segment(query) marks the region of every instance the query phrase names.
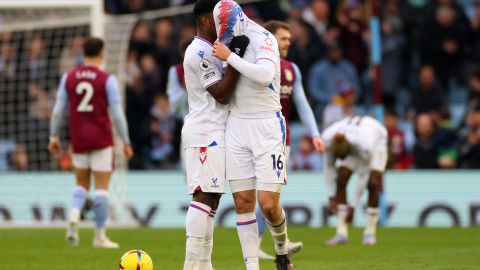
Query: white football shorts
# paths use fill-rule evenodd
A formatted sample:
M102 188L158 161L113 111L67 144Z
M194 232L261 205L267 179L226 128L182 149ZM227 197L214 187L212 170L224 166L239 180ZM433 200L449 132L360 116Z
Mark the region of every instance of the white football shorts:
M74 153L72 157L73 167L80 169L89 169L95 172L112 172L113 170L114 159L113 154L113 147L111 146L106 148L89 152L83 153Z
M287 165L285 140L286 138L285 119L281 113L277 112L268 117L262 118L242 118L230 115L228 119L225 136L226 140L226 157L227 179L232 180L239 180L255 178L258 183L282 184L286 184L286 169Z
M225 193L226 189L225 170L225 147L217 144L213 146L203 147L189 147L185 148L185 160L186 176L188 188L188 194L193 194L196 190L200 190L206 193Z

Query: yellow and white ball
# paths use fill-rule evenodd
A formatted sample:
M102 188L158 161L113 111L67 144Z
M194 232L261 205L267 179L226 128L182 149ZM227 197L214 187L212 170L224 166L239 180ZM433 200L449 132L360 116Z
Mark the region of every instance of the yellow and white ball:
M140 250L131 250L127 252L121 257L119 268L121 270L153 270L153 264L152 260L149 255L145 252Z

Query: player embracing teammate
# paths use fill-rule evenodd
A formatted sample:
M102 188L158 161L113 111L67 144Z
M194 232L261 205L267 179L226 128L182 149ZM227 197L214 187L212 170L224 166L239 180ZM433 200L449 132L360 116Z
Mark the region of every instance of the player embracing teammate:
M248 18L236 2L229 0L222 0L215 6L214 16L218 38L214 45L214 56L234 67L241 75L237 86L230 101L229 114L225 133L226 149L226 176L229 181L235 204L237 217L237 229L247 270L259 269L258 251L259 243L259 234L255 211L257 197L275 244L276 258L276 268L282 270L293 269L289 254L286 215L279 202L282 187L286 182L286 122L281 112L280 95L280 58L278 44L274 36L268 31ZM251 41L242 59L227 47L236 35L245 35Z

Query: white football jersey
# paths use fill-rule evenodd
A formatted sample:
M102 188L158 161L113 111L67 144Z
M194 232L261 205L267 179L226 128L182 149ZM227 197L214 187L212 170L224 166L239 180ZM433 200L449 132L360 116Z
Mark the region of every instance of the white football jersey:
M349 117L334 123L326 129L322 134L327 150L331 147L332 140L335 135L339 133L345 135L348 141L353 146L353 155L360 157L363 159L370 159L371 155L377 147L379 145L387 145L388 134L386 129L380 122L369 116L352 116L354 117Z
M182 131L182 139L185 147L202 147L207 146L214 142L223 144L223 134L225 130L227 115L228 117L228 106L217 102L206 90L210 86L218 82L222 79L222 62L216 58L212 56L213 45L209 42L196 36L193 41L186 50L183 64L186 88L187 90L189 111L185 118L184 125Z
M230 102L230 110L233 115L241 117L254 117L268 115L273 115L273 113L281 110L280 97L280 57L276 38L264 28L252 21L248 20L245 35L251 40L243 57L246 62L255 63L260 59L266 59L275 63L275 75L273 81L263 86L244 76L240 76L236 89Z

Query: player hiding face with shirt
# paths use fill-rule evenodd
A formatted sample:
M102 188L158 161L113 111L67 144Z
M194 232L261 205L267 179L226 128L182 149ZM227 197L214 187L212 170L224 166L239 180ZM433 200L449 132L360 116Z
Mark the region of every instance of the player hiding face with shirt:
M182 131L182 138L185 154L185 162L188 193L193 196L186 217L186 252L184 264L184 270L213 270L211 259L213 245L214 217L221 195L226 191L225 170L225 130L228 113L228 103L235 89L240 75L232 66L227 66L224 75L221 61L212 56L213 44L217 37L213 15L216 0L200 0L195 3L193 12L196 18L197 30L197 35L186 50L183 64L189 108ZM244 36L237 36L231 41L230 48L242 57L249 43L249 39Z
M258 229L255 212L255 208L258 189L258 200L265 217L275 244L276 258L276 268L280 270L294 269L289 254L286 219L285 213L279 202L282 185L286 184L286 131L285 120L281 112L280 95L280 56L277 42L274 36L268 31L248 18L236 2L229 0L222 0L215 6L214 16L218 38L214 45L213 55L220 60L225 61L241 73L238 85L231 99L225 135L226 147L226 172L235 202L237 218L237 229L242 249L246 269L259 269L258 253L259 242ZM233 53L228 47L238 34L248 36L250 43L243 58Z
M95 180L95 193L94 206L96 229L93 246L99 248L118 248L118 244L109 240L105 232L105 227L108 214L108 190L110 178L113 170L113 138L109 110L113 117L113 123L124 144L124 153L126 158L130 159L133 153L130 143L127 124L120 97L117 79L99 68L103 61L104 55L104 44L101 39L90 37L85 40L83 46L85 60L83 65L63 75L58 89L56 102L53 111L50 126L50 141L47 149L52 153L59 154L63 151L59 137L65 111L69 106L69 116L70 138L73 151L73 164L76 177L76 186L73 192L72 201L72 206L69 225L67 231L67 239L72 246L77 246L79 242L78 229L78 224L80 220L81 211L86 201L91 182L90 181L92 172Z

